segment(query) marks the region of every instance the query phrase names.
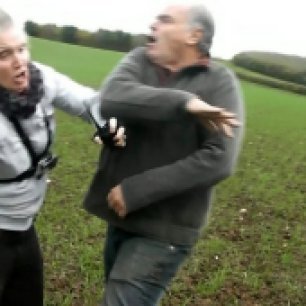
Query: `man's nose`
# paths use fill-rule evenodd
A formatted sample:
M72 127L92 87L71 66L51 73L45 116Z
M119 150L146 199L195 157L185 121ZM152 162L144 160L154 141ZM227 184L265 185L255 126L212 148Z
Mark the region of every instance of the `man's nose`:
M157 30L157 21L154 21L150 26L150 30L153 32Z

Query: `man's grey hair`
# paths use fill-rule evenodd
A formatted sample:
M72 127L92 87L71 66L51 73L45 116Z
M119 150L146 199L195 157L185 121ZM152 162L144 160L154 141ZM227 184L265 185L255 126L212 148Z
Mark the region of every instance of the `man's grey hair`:
M191 28L197 28L202 30L203 32L203 36L198 45L200 52L206 55L208 55L211 47L215 30L215 27L213 18L211 14L205 6L201 5L193 5L189 7L188 12L188 22Z
M2 9L0 7L0 31L2 31L6 29L14 24L12 17Z

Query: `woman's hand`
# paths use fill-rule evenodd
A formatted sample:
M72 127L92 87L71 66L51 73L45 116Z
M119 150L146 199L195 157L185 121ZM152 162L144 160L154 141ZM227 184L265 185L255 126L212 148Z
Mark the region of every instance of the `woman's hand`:
M93 139L94 142L101 145L104 144L113 146L118 147L125 147L126 145L126 141L125 128L122 126L118 126L118 122L116 118L110 118L106 124L94 134Z

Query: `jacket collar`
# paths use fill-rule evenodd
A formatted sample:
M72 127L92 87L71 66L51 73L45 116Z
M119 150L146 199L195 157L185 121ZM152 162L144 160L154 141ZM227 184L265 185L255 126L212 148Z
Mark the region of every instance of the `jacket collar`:
M158 65L154 63L152 64L155 66L157 73L159 79L160 85L165 85L167 82L169 80L177 75L182 74L191 74L196 73L202 71L208 71L210 66L211 58L208 56L203 57L198 60L198 61L191 65L184 67L177 71L172 71L165 67Z

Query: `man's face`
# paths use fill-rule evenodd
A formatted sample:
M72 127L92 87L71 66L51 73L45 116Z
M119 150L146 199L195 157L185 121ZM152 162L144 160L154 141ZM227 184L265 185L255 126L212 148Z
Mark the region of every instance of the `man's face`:
M0 86L6 89L17 92L21 92L27 89L29 85L29 72L28 68L29 58L29 52L27 46L27 40L25 34L20 30L12 26L0 32Z
M151 27L151 33L148 38L147 49L147 53L151 59L160 64L170 64L173 62L178 61L181 56L187 47L187 42L190 36L191 31L188 25L188 16L186 7L176 6L171 6L164 10L161 14L157 16L156 20Z

